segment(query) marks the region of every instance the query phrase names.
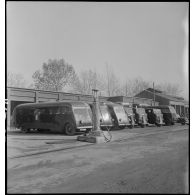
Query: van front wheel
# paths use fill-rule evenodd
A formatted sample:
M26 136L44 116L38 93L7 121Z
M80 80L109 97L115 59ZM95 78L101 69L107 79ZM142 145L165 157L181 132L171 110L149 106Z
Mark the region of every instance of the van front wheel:
M145 128L145 124L141 124L141 126L140 124L141 128Z
M75 135L76 131L74 127L71 123L67 123L65 126L65 134L67 135L71 135L69 136Z

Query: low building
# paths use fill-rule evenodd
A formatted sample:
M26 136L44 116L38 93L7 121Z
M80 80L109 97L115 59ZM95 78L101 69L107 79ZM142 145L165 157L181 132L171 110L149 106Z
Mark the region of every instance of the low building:
M133 104L138 104L151 105L149 106L154 105L159 105L159 102L155 101L154 103L153 99L149 98L132 97L123 96L112 96L114 97L109 97L108 100L109 101L117 103L124 103L124 104L126 103L130 105L131 106L133 106Z
M155 97L155 101L159 102L159 105L168 105L173 106L178 114L184 116L189 116L189 105L188 101L184 100L184 98L176 96L169 95L162 91L151 88L149 88L135 95L135 97L144 98L149 98L154 99Z

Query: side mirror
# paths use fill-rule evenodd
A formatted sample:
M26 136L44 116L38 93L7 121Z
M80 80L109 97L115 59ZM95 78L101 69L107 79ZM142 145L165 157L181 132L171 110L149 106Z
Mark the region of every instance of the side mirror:
M101 124L103 122L101 118L100 120Z
M80 119L79 124L82 124L82 121Z

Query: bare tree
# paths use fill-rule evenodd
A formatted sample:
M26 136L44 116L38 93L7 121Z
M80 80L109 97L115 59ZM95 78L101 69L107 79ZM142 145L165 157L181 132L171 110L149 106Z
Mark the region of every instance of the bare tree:
M44 63L42 67L42 71L38 70L33 74L34 85L36 89L48 90L57 91L62 91L66 85L71 84L72 80L75 78L76 74L72 65L70 65L63 60L65 59L56 60L58 59L50 60L52 59L48 60L48 63Z
M7 86L12 87L19 87L23 88L21 87L26 87L26 82L24 78L21 74L15 74L11 72L8 72L7 75Z
M122 89L120 81L116 75L115 74L113 70L114 69L111 69L106 63L106 71L107 83L106 81L107 94L108 96L112 96L121 95L122 91Z
M155 88L163 91L167 94L171 95L176 96L181 94L182 90L179 84L165 83L160 83L162 84L157 84L155 87Z
M145 89L150 87L150 82L146 81L145 81L140 77L136 77L138 78L131 79L127 79L123 85L122 86L122 94L126 96L133 96L142 91L145 90Z
M134 79L130 79L126 80L125 84L123 84L123 89L122 91L123 95L129 96L133 96L146 89L150 87L152 82L146 81L141 78L142 77L138 77ZM180 94L182 91L179 85L178 84L166 83L163 83L155 85L155 89L157 89L161 90L166 93L170 95L176 96Z
M150 87L150 83L148 81L144 81L141 77L139 77L135 78L132 82L133 82L132 85L132 95L135 95L140 92Z
M102 75L98 74L96 71L88 70L89 71L84 71L79 74L79 77L76 77L72 83L72 91L83 94L90 94L92 93L92 89L96 88L97 89L101 91L101 94L103 94L105 90L105 81Z

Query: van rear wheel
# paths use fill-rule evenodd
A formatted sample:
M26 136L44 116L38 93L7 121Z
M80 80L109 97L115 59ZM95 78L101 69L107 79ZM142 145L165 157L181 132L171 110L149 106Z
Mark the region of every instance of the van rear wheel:
M21 131L24 133L29 133L30 131L31 130L23 127L22 126Z
M69 136L75 135L76 131L74 127L71 123L67 123L65 126L65 134L67 135L71 135Z
M161 127L162 125L158 123L156 123L155 124L157 127Z
M128 126L130 129L134 128L134 125L130 125Z

